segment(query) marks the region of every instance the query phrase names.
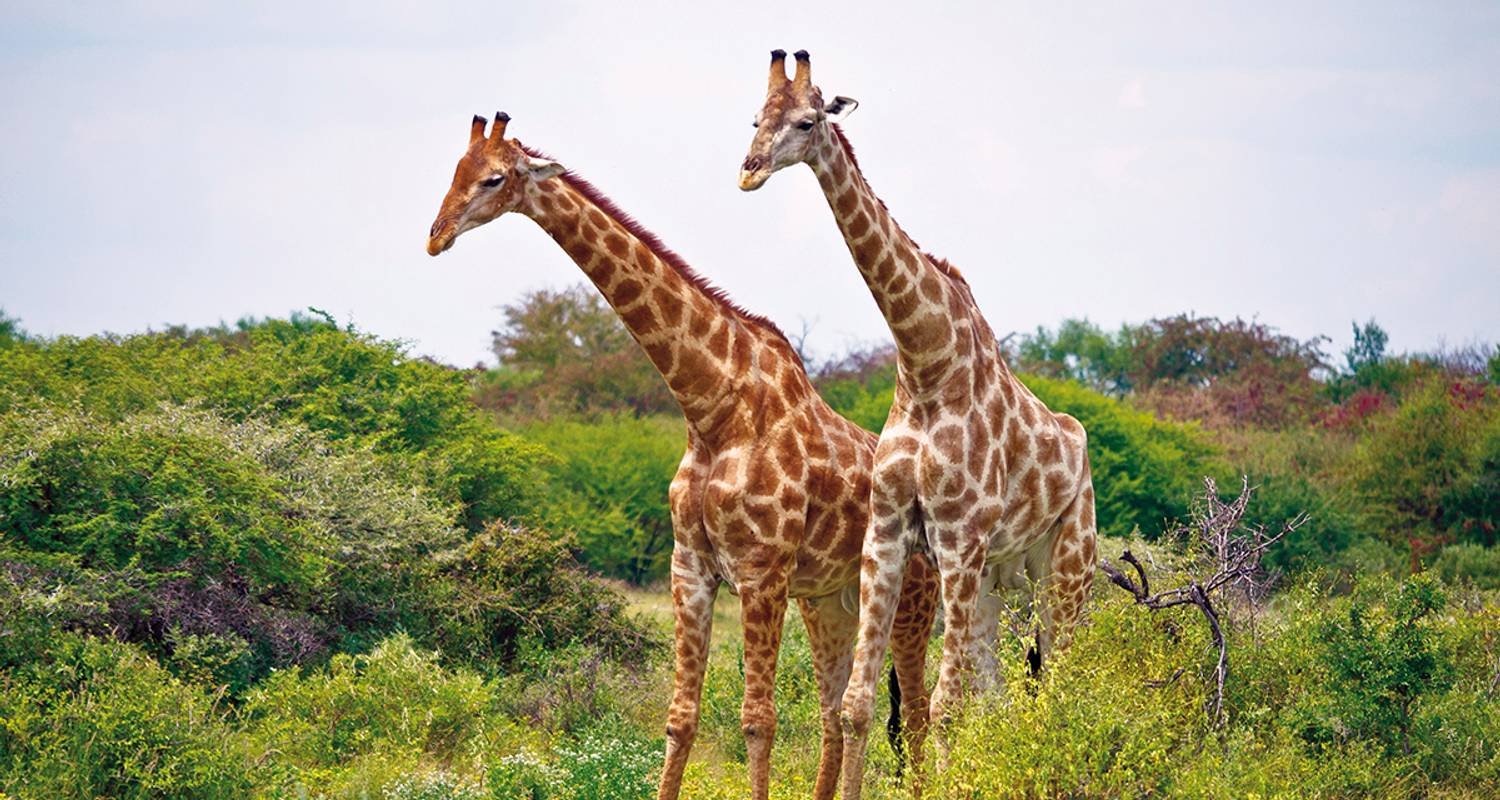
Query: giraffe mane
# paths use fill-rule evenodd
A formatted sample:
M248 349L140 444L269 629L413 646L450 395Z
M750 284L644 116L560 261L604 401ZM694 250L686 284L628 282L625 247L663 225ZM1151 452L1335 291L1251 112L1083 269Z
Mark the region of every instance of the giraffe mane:
M559 177L598 207L600 211L618 223L642 243L658 258L682 276L687 282L725 310L747 322L765 330L786 343L795 356L796 351L783 331L767 317L750 311L733 300L723 288L716 286L695 270L678 254L662 242L658 236L644 226L596 187L570 169L566 169ZM552 160L550 156L519 142L514 143L530 157Z
M968 289L968 283L958 269L945 259L934 255L920 248L913 238L902 229L880 196L872 190L871 194L884 212L890 217L898 232L912 243L913 247L919 251L924 258L942 274ZM838 123L830 123L836 139L855 171L859 173L860 179L869 182L864 178L852 145Z

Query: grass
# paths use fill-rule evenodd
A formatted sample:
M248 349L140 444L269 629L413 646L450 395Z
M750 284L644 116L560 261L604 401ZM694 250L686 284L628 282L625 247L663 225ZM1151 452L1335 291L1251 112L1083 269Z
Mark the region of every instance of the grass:
M740 728L740 705L743 688L743 640L739 598L722 589L715 600L711 650L703 697L700 730L689 764L683 797L741 796L735 792L749 792L745 781L744 746ZM795 602L788 609L778 666L776 698L779 724L772 759L773 796L802 796L810 793L817 769L821 728L816 681L804 626ZM621 585L617 587L628 599L631 609L670 633L673 622L670 592L664 587L639 588ZM660 666L661 676L654 683L661 693L643 700L655 706L641 710L661 728L671 693L671 664ZM882 734L871 737L870 774L894 774L894 757ZM877 701L876 718L884 720L890 701L882 691ZM934 674L938 652L935 638L928 674Z

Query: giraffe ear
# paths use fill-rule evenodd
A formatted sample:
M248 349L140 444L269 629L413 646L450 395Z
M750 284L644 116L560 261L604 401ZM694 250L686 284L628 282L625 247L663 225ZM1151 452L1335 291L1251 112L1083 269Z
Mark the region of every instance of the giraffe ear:
M845 96L836 96L823 108L826 119L830 121L839 121L845 118L858 107L858 101Z
M566 171L565 167L554 161L533 158L528 160L526 167L529 175L533 181L539 182L559 175Z

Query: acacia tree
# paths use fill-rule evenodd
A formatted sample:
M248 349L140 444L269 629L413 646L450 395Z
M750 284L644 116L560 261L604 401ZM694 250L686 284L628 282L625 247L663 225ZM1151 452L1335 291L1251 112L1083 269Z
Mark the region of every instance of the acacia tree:
M675 412L676 405L664 382L613 311L593 289L581 284L558 290L540 289L527 293L514 303L502 307L503 325L492 333L492 347L501 368L480 385L478 400L487 407L531 415L546 415L558 412L593 412L623 410L639 415Z

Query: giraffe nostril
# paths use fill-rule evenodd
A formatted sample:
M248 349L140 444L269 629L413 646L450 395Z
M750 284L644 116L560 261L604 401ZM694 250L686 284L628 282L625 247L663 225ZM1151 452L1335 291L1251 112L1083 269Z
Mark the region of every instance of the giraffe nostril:
M758 170L761 166L764 160L759 156L748 156L745 160L742 166L742 170L752 172Z
M446 227L447 221L445 220L438 220L432 225L429 232L429 238L435 237Z

